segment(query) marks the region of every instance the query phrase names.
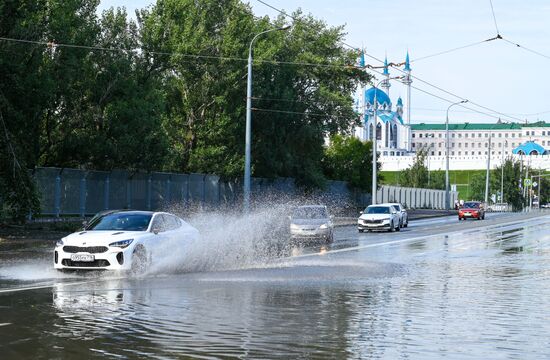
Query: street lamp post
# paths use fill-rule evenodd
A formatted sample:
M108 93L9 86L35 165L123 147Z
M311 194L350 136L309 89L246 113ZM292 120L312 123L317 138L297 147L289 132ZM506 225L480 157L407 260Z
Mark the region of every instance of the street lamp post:
M246 106L246 123L245 146L245 159L244 174L243 203L245 212L248 212L249 208L250 200L251 165L251 111L252 89L252 50L255 40L260 36L269 32L286 30L290 28L290 26L283 27L271 29L259 33L254 36L250 43L249 49L248 64L247 89Z
M468 102L468 100L464 100L452 104L447 108L446 115L446 124L445 128L446 134L446 161L445 184L445 206L446 210L450 210L450 201L449 180L449 154L450 148L449 143L450 145L449 136L449 111L451 107L457 105L462 104Z
M502 153L501 168L501 183L500 202L503 203L504 203L503 180L504 178L504 167L505 161L504 154L506 150L507 145L508 143L506 139L505 141Z

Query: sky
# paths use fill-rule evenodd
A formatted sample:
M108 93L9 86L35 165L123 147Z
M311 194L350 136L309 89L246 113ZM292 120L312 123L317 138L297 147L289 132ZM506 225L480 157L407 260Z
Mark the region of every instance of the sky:
M498 117L507 122L550 120L550 98L546 92L550 75L550 2L543 0L492 0L496 21L491 10L491 0L365 0L361 1L351 0L330 1L326 0L263 0L268 4L288 12L301 8L304 13L308 13L332 26L344 25L347 34L346 43L364 49L369 54L379 59L387 55L388 62L403 62L408 49L410 55L413 80L413 86L411 98L411 123L431 123L444 122L447 108L451 103L427 94L423 91L454 101L460 99L426 84L426 82L470 101L466 106L492 115L479 114L457 106L453 107L449 114L450 122L496 122ZM135 9L153 5L155 1L139 0L102 0L99 10L114 6L124 6L131 15ZM497 27L504 38L523 47L518 47L503 40L490 41L442 55L421 59L426 56L492 38L497 35ZM257 16L276 17L279 13L256 0L250 0L249 4ZM394 105L400 95L406 104L406 87L393 80L390 95ZM377 61L367 57L367 64L380 65ZM398 77L401 73L390 68L390 74ZM542 55L538 55L523 48L532 50Z

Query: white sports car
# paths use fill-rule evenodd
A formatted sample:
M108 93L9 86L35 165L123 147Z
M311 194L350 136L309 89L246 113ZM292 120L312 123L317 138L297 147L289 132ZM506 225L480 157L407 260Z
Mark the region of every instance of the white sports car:
M170 245L190 240L196 240L199 235L199 231L177 216L165 212L127 211L115 210L100 213L90 220L83 230L69 235L58 241L54 251L54 267L59 270L77 269L92 270L104 269L109 270L129 270L135 273L145 273L152 263L158 262L167 248L172 254L174 250Z

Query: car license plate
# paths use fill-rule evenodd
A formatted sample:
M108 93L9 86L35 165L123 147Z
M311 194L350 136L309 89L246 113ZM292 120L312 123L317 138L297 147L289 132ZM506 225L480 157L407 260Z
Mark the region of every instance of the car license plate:
M72 254L71 257L71 261L80 262L92 262L95 260L95 256L90 254Z
M467 213L469 212L465 213L464 212L464 216L471 216L471 213Z

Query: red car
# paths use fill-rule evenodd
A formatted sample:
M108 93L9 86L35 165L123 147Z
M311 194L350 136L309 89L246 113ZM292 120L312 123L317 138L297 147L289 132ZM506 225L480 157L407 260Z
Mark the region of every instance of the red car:
M468 218L474 218L482 221L485 217L485 210L481 203L476 201L471 201L469 202L465 202L462 208L459 209L458 214L458 220L465 220Z

